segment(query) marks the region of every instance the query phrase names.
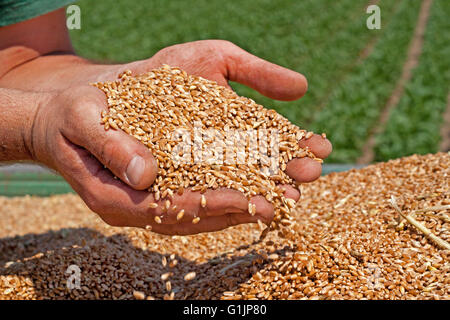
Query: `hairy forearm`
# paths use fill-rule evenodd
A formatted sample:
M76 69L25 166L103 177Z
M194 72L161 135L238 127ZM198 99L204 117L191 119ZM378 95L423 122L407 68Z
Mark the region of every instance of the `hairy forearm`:
M6 161L33 160L33 156L31 151L32 140L31 133L34 117L36 111L40 104L45 100L46 94L42 94L30 92L0 88L0 118L1 122L0 127L0 162Z
M69 55L55 55L41 56L24 63L19 63L7 73L0 77L0 87L30 91L47 91L60 90L79 85L83 85L102 80L97 76L115 68L113 66L94 64L87 60L77 56ZM0 56L0 65L1 63L1 54Z

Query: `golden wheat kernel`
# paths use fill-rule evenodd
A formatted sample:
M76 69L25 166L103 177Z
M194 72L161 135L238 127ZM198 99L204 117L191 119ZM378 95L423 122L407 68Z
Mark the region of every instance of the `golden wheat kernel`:
M150 225L146 225L145 228L147 231L151 231L152 230L152 226Z
M183 209L179 211L176 217L176 218L178 221L182 219L184 215L185 211L184 209Z
M155 222L159 224L163 223L162 222L161 218L159 216L155 216L154 219Z
M170 209L171 204L170 200L166 200L165 203L165 209L166 211Z
M165 267L167 266L167 259L164 255L161 259L162 266Z
M153 209L158 207L158 204L156 203L151 203L148 205L150 206L148 207Z
M206 198L202 193L201 198L201 207L205 208L207 203L206 202Z
M191 272L187 273L184 277L184 280L187 281L193 280L196 276L196 272Z
M296 201L294 199L288 198L285 200L287 205L290 209L295 208L296 204Z
M161 279L162 281L166 281L172 274L171 272L166 272L168 273L165 273L161 275Z
M200 220L200 217L195 217L192 221L193 224L197 224Z
M250 215L254 216L256 213L256 205L249 202L248 207L248 211L250 214Z
M178 260L174 259L175 260L170 261L169 266L171 268L175 267L178 263Z
M119 130L119 128L116 123L112 118L109 118L108 122L110 126L111 127L116 130Z
M134 298L138 300L144 300L145 298L145 294L143 292L139 291L134 291L133 294Z

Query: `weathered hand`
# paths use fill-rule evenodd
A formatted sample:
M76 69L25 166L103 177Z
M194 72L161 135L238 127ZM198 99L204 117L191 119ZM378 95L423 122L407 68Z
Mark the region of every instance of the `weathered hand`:
M188 234L218 230L237 224L261 221L268 223L273 217L273 207L260 195L249 200L256 205L257 211L254 217L248 213L248 202L242 193L230 189L208 190L205 194L208 203L204 209L200 204L201 193L188 190L181 196L175 195L171 201L171 205L161 224L155 223L154 216L160 215L166 199L160 199L158 208L151 208L150 204L155 202L154 195L145 190L153 183L157 170L155 161L149 150L139 142L120 130L105 131L103 126L100 122L101 112L107 109L105 96L100 90L89 86L72 88L58 93L45 94L36 111L31 130L26 142L34 159L58 171L71 185L93 211L99 214L104 221L115 226L133 226L144 227L151 224L153 231L165 234ZM291 190L286 192L287 196L298 201L299 193ZM185 209L185 215L179 222L175 217L181 209ZM201 218L197 224L192 224L192 219L197 216Z
M165 64L179 67L190 73L214 80L223 85L229 80L241 82L270 97L282 100L297 99L305 93L307 86L305 78L300 74L265 61L250 54L227 41L209 40L176 45L162 50L150 59L122 65L104 65L82 64L77 57L43 57L31 62L27 70L16 68L16 76L21 72L25 75L40 70L47 70L44 66L61 60L61 64L49 76L42 72L26 84L36 91L42 91L51 88L60 89L59 93L47 94L37 111L28 144L35 159L59 171L78 193L92 210L96 212L109 224L120 226L144 226L151 225L154 231L167 234L186 234L218 230L233 225L261 220L267 223L273 218L273 208L263 197L256 197L250 200L256 204L257 212L253 217L247 213L248 202L242 194L233 190L208 191L205 195L209 200L206 208L201 208L198 193L188 192L181 197L175 196L171 205L176 205L176 210L171 209L159 225L153 219L162 205L155 209L148 208L154 196L143 190L150 186L156 176L156 164L148 149L122 131L105 131L100 122L100 113L107 108L105 98L100 90L86 85L91 82L117 79L117 74L129 68L134 73L144 73ZM299 183L316 180L321 174L321 164L308 158L290 160L286 172ZM331 143L317 134L308 140L299 142L302 147L309 147L319 158L326 158L331 151ZM298 200L300 196L298 189L286 185L286 196ZM177 224L175 217L180 209L185 209L185 217ZM201 218L198 224L190 223L195 215ZM15 83L21 82L18 76Z

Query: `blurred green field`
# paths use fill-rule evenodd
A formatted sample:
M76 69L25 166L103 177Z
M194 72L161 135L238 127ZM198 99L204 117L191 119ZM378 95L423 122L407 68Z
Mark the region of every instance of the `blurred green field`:
M422 154L436 151L441 139L439 129L443 122L443 114L445 110L450 89L450 7L449 2L437 1L431 10L431 15L425 35L425 40L419 66L414 70L413 79L406 85L405 92L397 107L393 111L385 129L377 138L376 150L376 159L380 160L418 153ZM403 139L409 135L415 139Z
M264 97L255 91L238 84L231 84L239 94L247 96L268 107L276 109L299 126L319 132L325 132L334 145L334 151L328 162L355 162L361 155L361 150L371 130L377 123L380 113L393 90L400 75L417 20L422 0L379 0L382 26L380 30L367 30L366 25L368 0L263 0L247 1L193 0L189 1L173 0L168 1L154 0L147 1L107 0L102 1L82 0L78 2L82 13L82 29L70 31L76 51L84 57L103 62L124 62L150 57L160 49L173 44L203 39L226 39L263 58L305 74L309 82L309 91L305 97L296 102L279 102ZM446 106L442 98L449 90L448 17L450 0L434 0L428 24L432 26L426 34L424 54L407 90L408 98L401 99L400 108L394 112L385 132L377 136L376 160L386 160L416 152L425 153L437 151L439 143L439 118ZM435 72L447 67L447 72L431 85ZM418 135L423 143L402 144L399 139L417 140ZM415 108L421 108L418 116ZM431 112L433 116L423 116Z

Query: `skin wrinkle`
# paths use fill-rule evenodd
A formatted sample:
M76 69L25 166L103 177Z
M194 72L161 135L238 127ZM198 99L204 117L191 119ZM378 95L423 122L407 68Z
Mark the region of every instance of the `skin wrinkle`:
M25 47L21 46L17 46L1 50L0 51L0 61L3 61L0 65L0 78L4 76L11 71L39 57L39 53L32 49Z
M27 132L31 121L34 109L42 97L36 97L31 93L18 90L11 90L0 88L0 117L3 121L0 131L0 140L4 150L1 156L0 161L32 160L30 153L25 143L24 137L28 136Z
M37 107L33 116L33 119L31 127L30 132L29 138L23 140L26 148L29 154L31 159L36 159L36 155L34 150L35 140L35 135L34 133L36 122L37 117L41 108L42 103L38 103ZM29 147L27 141L28 141L29 141Z

